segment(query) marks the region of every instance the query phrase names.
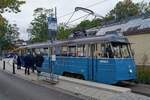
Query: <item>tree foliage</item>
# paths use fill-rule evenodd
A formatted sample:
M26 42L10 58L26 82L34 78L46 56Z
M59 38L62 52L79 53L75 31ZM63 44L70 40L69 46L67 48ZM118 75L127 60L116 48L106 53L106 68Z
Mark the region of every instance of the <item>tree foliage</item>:
M6 35L9 40L10 38L10 41L13 41L18 39L19 37L19 33L20 35L19 31L19 27L18 29L17 24L11 24L13 25L8 24L7 28L7 32Z
M7 31L7 22L0 14L0 37L3 37L4 35Z
M85 20L83 21L74 28L73 31L80 31L89 29L95 27L100 26L102 21L101 19L93 19L92 21L88 20Z
M38 8L34 10L34 15L35 17L33 21L32 19L31 26L32 27L30 31L31 35L31 41L34 42L42 42L47 41L49 37L48 34L48 22L47 17L50 13L51 15L51 9Z
M66 27L63 26L59 27L59 29L57 39L62 40L64 40L68 38L72 31L71 29L66 29L64 28Z
M131 17L143 15L147 15L148 13L150 16L150 1L149 3L143 2L145 1L137 3L132 2L132 0L126 0L118 2L114 8L115 9L113 9L107 14L105 18L105 22L111 21L113 20L120 21L128 18Z
M0 48L3 49L7 49L9 48L11 44L7 37L10 32L11 32L11 36L15 36L16 34L16 32L19 32L17 30L13 31L15 30L11 30L12 28L10 29L11 25L9 25L7 20L2 16L2 13L9 12L9 13L11 12L16 13L20 12L20 9L19 9L21 5L25 3L25 1L15 0L0 0Z
M109 19L107 20L114 20L114 19L119 21L125 19L129 17L136 16L138 16L140 13L139 9L140 9L138 4L136 2L136 4L131 1L133 0L123 0L125 1L121 1L116 4L115 8L110 11L106 17L107 18Z
M20 33L18 31L19 29L16 24L11 25L11 24L6 23L4 28L3 33L5 32L5 34L1 35L0 38L0 47L3 49L9 49L13 46L12 42L18 39L18 37Z
M9 12L14 12L15 13L20 12L20 9L19 9L21 5L25 3L25 1L15 0L0 0L0 13Z
M145 3L144 1L138 4L140 9L139 8L140 14L150 15L150 1L149 3Z

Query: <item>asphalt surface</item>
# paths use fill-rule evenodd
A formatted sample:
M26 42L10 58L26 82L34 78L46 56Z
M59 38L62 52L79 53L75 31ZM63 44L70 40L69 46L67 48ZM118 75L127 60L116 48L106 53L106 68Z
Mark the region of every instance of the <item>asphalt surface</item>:
M0 100L83 100L77 97L75 97L71 95L63 93L59 91L49 89L35 84L30 82L16 77L4 72L0 70Z

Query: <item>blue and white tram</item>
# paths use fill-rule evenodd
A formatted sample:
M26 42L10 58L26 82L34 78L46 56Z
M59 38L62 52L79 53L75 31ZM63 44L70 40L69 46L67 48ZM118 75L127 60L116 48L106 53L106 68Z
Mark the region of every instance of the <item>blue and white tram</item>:
M27 46L26 47L26 48L31 49L35 49L34 51L38 50L43 49L43 53L45 54L44 58L45 58L42 68L43 71L49 73L50 70L55 74L72 77L91 81L109 84L115 84L121 81L129 80L133 80L136 79L136 67L132 53L130 44L126 37L115 35L103 35L105 36L91 37L81 38L77 39L64 41L54 42L51 44L46 43L40 44L35 44ZM51 59L51 56L50 59L46 53L47 52L48 52L55 57ZM48 47L49 47L51 51L48 51ZM55 60L51 60L55 58L57 59Z

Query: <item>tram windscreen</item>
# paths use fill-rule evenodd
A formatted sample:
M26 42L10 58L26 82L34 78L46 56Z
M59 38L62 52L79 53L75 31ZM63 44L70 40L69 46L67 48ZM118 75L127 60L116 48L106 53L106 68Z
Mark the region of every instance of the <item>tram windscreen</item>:
M130 45L127 43L112 43L113 54L115 58L130 58L131 56L131 52Z

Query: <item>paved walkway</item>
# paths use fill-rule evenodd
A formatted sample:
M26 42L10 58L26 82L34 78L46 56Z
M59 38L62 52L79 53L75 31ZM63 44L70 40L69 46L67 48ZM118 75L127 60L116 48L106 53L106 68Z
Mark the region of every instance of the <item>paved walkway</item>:
M63 92L52 89L47 88L39 85L37 85L29 81L27 81L25 80L14 76L1 70L0 71L0 100L85 100L80 98L79 97L70 95L66 93L63 93Z
M24 73L24 69L20 69L22 70L16 70L16 72L15 76L31 81L42 86L44 86L48 88L51 88L68 93L74 95L78 96L87 100L150 100L150 98L148 97L136 94L130 92L130 89L123 88L119 87L112 86L110 85L100 84L92 82L91 82L75 79L63 77L60 77L60 79L58 83L54 85L50 84L50 83L39 80L36 74L37 73L32 73L29 75L25 75ZM6 59L5 58L6 64L6 71L11 74L12 72L12 60ZM0 60L0 68L2 71L2 63Z

